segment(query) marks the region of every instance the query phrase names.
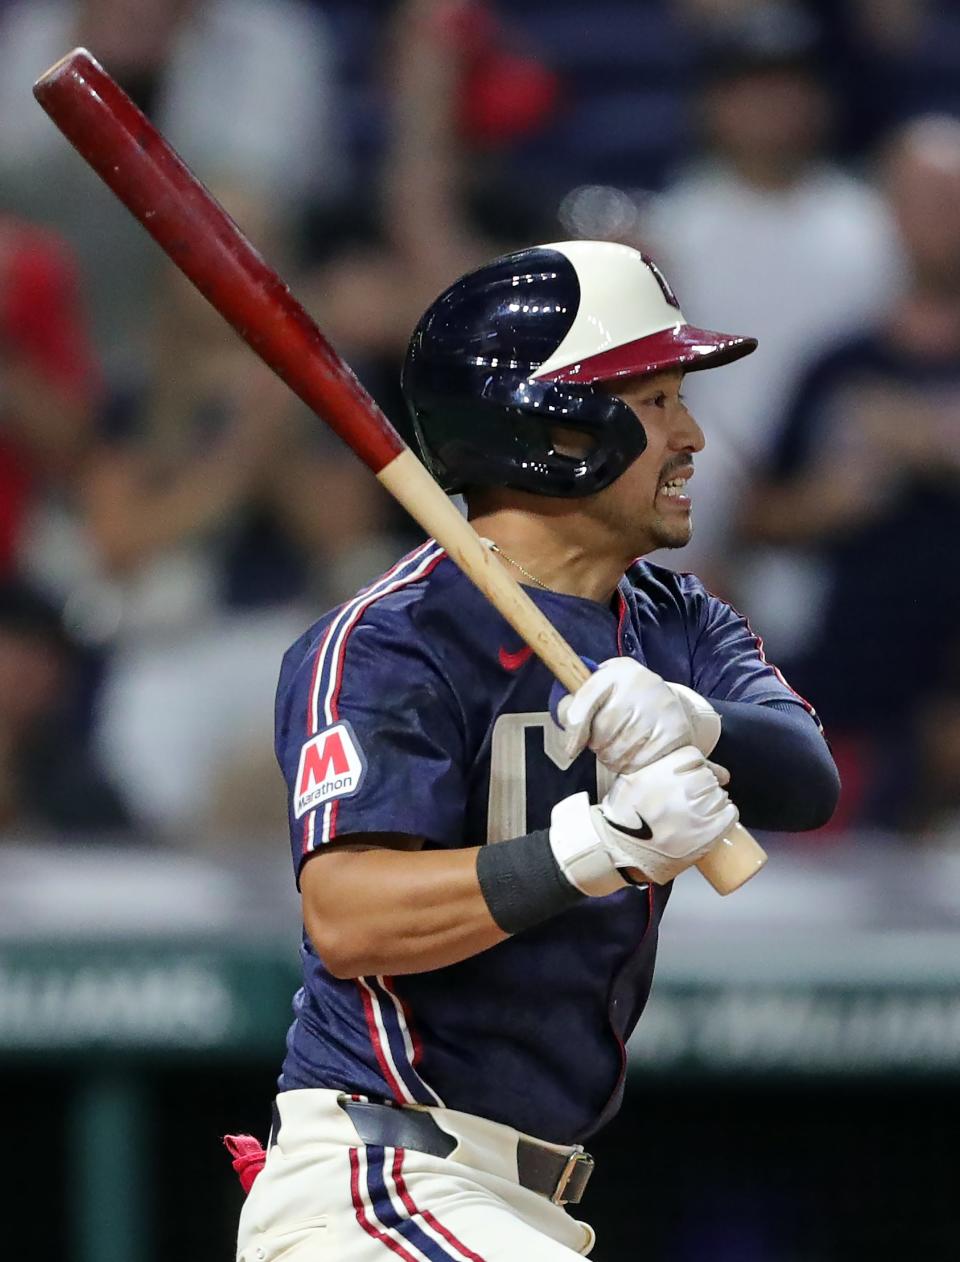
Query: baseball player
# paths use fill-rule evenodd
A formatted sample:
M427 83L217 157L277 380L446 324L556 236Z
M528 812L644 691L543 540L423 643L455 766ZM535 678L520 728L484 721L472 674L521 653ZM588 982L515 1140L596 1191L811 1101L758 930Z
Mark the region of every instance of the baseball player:
M456 282L426 312L413 336L402 378L423 460L447 491L464 494L473 523L571 645L598 669L572 697L554 688L547 670L434 542L428 541L308 630L284 658L277 697L276 751L287 780L293 856L303 904L303 985L296 997L268 1148L241 1215L240 1262L386 1262L556 1262L590 1252L594 1231L566 1208L579 1203L594 1164L583 1145L621 1106L628 1039L650 993L659 924L675 877L705 853L740 816L750 826L798 830L827 821L838 799L838 777L814 713L769 663L745 619L692 578L634 559L660 547L682 546L691 535L691 476L705 437L682 401L683 374L729 363L753 351L755 340L690 327L658 267L628 246L581 241L534 248L499 259Z

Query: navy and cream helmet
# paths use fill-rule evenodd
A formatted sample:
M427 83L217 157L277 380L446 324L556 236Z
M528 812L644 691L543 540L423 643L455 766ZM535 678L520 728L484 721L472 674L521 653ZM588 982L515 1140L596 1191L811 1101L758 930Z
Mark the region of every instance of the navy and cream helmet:
M754 351L756 339L689 326L667 281L651 259L624 244L580 240L535 247L501 257L454 282L426 311L412 336L401 379L422 460L443 488L452 493L470 486L505 486L551 496L570 497L592 494L612 483L644 450L647 436L631 407L598 386L624 378L679 367L688 372L728 364ZM554 449L556 429L581 431L592 441L588 455L578 458Z

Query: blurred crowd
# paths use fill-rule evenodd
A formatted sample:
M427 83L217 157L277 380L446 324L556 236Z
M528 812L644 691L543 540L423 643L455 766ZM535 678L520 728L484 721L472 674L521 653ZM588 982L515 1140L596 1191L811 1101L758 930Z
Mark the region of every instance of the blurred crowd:
M30 96L31 81L73 45L87 45L168 136L292 286L402 432L398 366L418 313L454 277L503 250L576 235L627 241L663 264L689 320L759 336L760 353L720 373L690 378L686 394L708 437L693 486L696 538L664 563L692 570L748 612L789 681L818 707L840 764L846 792L832 835L870 831L913 844L960 834L960 590L951 554L960 537L960 11L946 0L594 0L207 0L0 0L0 836L120 837L135 844L258 844L284 830L283 788L271 754L272 699L281 651L320 610L350 594L418 536L365 470L239 343L69 148Z

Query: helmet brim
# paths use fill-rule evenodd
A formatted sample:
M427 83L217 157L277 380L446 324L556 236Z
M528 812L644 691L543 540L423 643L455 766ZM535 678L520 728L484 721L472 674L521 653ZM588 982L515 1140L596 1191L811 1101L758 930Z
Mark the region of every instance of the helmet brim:
M541 377L534 373L537 380L573 383L586 385L639 375L648 375L676 368L689 372L722 366L736 361L753 352L758 345L755 338L704 330L685 324L678 325L619 346L605 350L575 363L556 369Z

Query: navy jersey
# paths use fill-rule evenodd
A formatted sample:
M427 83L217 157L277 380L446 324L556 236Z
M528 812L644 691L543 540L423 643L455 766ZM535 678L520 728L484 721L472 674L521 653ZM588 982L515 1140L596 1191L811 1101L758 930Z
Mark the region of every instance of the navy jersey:
M290 826L296 870L332 839L382 831L422 837L430 848L456 848L496 842L548 826L555 802L584 789L598 801L609 775L588 750L571 764L562 756L548 708L552 675L436 544L428 542L344 605L325 616L285 654L278 691L275 747L289 787ZM335 979L303 935L303 988L297 993L280 1088L327 1087L410 1103L444 1104L562 1144L584 1140L614 1115L622 1097L626 1041L643 1009L651 986L659 923L670 887L645 886L585 900L566 912L460 963L422 974ZM705 590L696 578L638 562L623 579L610 605L528 587L528 593L577 652L597 662L624 653L709 697L738 701L800 701L763 657L762 647L741 616Z

